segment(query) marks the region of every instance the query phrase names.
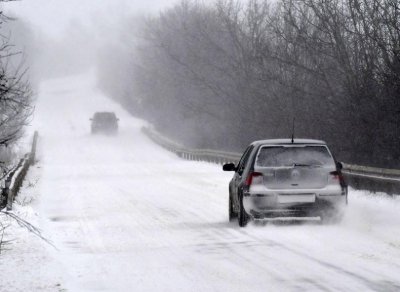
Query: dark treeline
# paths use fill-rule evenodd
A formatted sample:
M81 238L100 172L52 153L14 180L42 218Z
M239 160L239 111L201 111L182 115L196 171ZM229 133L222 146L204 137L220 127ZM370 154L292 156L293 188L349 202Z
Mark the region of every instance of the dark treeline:
M184 1L154 17L124 23L124 33L120 38L124 45L108 46L101 55L99 75L101 87L125 106L134 114L151 122L157 129L170 137L191 147L242 150L250 141L266 138L290 137L295 117L295 137L323 139L329 143L340 160L351 163L383 167L400 167L400 0L329 0L234 1L222 0L209 6L196 1Z

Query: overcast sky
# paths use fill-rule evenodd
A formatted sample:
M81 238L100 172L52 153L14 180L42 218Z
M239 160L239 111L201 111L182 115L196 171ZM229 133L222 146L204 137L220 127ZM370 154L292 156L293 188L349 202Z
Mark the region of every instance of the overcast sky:
M33 25L33 28L38 28L43 32L52 36L62 33L71 21L78 21L83 24L87 23L89 24L93 22L93 18L99 17L103 18L108 17L108 22L116 16L126 13L149 13L156 12L161 9L169 6L178 1L174 0L22 0L20 1L4 3L3 6L5 12L16 16L27 21Z

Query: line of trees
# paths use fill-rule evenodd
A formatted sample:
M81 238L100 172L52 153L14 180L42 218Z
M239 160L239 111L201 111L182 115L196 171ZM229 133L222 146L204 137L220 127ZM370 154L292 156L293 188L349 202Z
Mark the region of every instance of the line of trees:
M188 0L180 3L156 16L123 22L124 31L119 37L121 45L106 46L99 58L99 81L101 88L128 108L132 113L149 121L160 131L189 146L236 150L241 150L251 141L265 138L290 137L295 118L295 136L326 140L332 147L339 159L347 162L382 167L400 167L400 0L279 0L275 1L257 0L240 1L234 0L217 0L212 4Z

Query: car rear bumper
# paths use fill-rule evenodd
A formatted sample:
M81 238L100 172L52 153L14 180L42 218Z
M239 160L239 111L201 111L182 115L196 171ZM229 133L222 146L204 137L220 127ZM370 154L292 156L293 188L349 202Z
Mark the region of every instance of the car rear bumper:
M92 126L91 128L91 132L94 133L106 133L104 134L112 133L116 133L118 131L118 127L104 127L96 126Z
M347 193L346 189L341 189L334 191L331 189L324 189L320 190L295 190L275 191L253 192L243 192L243 206L247 214L256 218L290 216L319 216L320 213L328 209L335 209L339 210L347 204Z

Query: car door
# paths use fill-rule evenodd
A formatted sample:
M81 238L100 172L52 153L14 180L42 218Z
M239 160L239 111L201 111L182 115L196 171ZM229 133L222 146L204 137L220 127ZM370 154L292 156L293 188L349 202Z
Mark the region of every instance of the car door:
M235 207L239 206L238 187L242 180L242 176L248 160L252 151L254 147L255 146L251 145L246 148L246 149L241 158L237 166L237 167L236 171L232 180L232 187L231 189L232 197Z

